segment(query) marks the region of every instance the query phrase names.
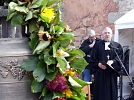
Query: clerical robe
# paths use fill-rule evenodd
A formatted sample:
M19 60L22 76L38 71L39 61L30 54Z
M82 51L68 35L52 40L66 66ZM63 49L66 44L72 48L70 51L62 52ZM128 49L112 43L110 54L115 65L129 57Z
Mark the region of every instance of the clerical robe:
M113 46L117 48L118 49L112 48L109 49L111 50L105 50L105 41L101 41L97 43L96 43L93 48L91 56L92 59L90 59L90 63L89 63L94 74L94 79L95 77L94 83L94 87L93 100L117 100L118 93L117 92L117 78L119 74L116 73L121 70L121 65L117 56L118 55L121 61L123 56L123 51L122 47L119 43L112 41L109 43ZM112 60L115 62L112 65L112 67L116 70L112 70L111 68L104 69L106 70L100 68L98 65L98 63L102 61L107 62L108 60Z

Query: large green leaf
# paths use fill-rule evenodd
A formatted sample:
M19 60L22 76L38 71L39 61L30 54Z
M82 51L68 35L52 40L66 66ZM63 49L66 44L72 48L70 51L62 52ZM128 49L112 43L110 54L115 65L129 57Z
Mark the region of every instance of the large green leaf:
M72 49L74 50L70 50L67 52L71 55L74 55L85 56L85 53L80 49Z
M67 61L64 61L66 60L60 57L57 57L57 60L59 64L61 69L64 71L65 70L67 65Z
M11 19L11 18L17 14L17 12L15 11L8 11L7 20L7 21Z
M53 21L53 24L56 25L60 23L61 19L61 12L59 8L58 11L59 12L57 12L55 17Z
M56 70L52 73L47 73L45 78L50 81L52 81L57 73L58 71L59 70Z
M64 32L64 28L60 27L55 34L59 35L63 33Z
M57 0L49 0L49 3L48 1L47 6L50 6L54 4Z
M67 32L63 33L56 39L60 41L61 40L66 40L67 39L72 40L74 38L74 34L71 32Z
M80 88L81 89L76 88L78 89L72 87L72 90L70 90L74 93L76 93L67 100L87 100L85 98L87 97L83 90Z
M42 92L44 86L44 82L38 82L34 80L31 82L31 91L34 93Z
M53 57L57 57L57 52L56 54L57 49L59 46L60 42L58 41L56 42L52 45L53 49Z
M82 91L81 91L84 86L88 85L86 82L78 78L73 77L69 76L68 82L71 84L72 90L76 92L78 97L79 95L80 97L79 93L81 92L82 93ZM81 95L82 95L83 94L81 94ZM82 97L81 96L81 98L82 98ZM81 100L81 99L80 98L80 100Z
M44 88L41 94L41 96L44 96L42 97L46 96L47 92L47 87L45 85Z
M44 100L53 100L52 97L53 99L53 95L52 92L50 92L42 99Z
M35 53L40 54L50 43L50 41L43 41L45 42L40 42L33 52L33 54L37 54Z
M78 78L69 76L73 79L71 80L74 80L77 84L78 82L81 87L80 88L81 90L84 86L88 85L88 83ZM77 87L74 85L76 84L72 85L73 87Z
M32 8L37 8L41 6L41 4L42 0L33 0L32 5L31 9Z
M34 57L33 57L31 58L30 58L24 61L20 67L25 70L28 71L32 71L36 69L37 68L38 58Z
M77 87L74 85L74 86L72 86L72 92L75 92L77 96L77 98L76 97L74 97L76 95L73 96L69 100L85 100L86 97L86 95L85 95L84 91L82 90L83 87L89 84L88 83L78 78L72 77L72 78L75 82L79 83L81 85L81 87ZM78 88L76 89L76 88ZM79 99L78 99L79 98Z
M36 48L39 42L37 34L30 34L30 37L31 41L29 41L28 45L29 43L29 45L32 49L33 50Z
M23 22L23 14L18 12L19 13L15 14L11 21L12 26L15 27L21 25Z
M33 71L33 76L36 81L39 82L43 81L45 77L45 71L42 69L40 68L38 68Z
M59 25L55 25L54 28L55 31L58 31L61 27Z
M30 10L27 14L25 21L26 21L32 18L33 16L33 14Z
M51 56L47 50L45 51L44 52L44 60L46 64L47 62L47 65L54 64L56 64L56 60L52 55Z
M69 45L70 41L71 40L61 40L60 43L61 46L65 48Z
M78 72L80 75L88 64L84 58L75 58L70 62L70 66L78 71Z
M28 25L29 31L30 33L37 32L38 32L39 28L38 29L37 25L34 20L30 20L30 21ZM36 35L37 35L37 34L36 33Z
M14 2L10 2L9 4L9 8L10 10L14 10L15 7L19 5L18 4Z
M41 3L42 7L43 5L42 9L44 9L46 7L47 3L49 0L43 0Z
M62 27L66 27L67 25L67 23L66 23L61 20L59 23L59 26Z
M75 81L70 75L68 80L72 87L74 87L78 89L81 89L82 88L81 84L80 84L76 81Z
M28 8L27 8L23 6L16 6L14 9L19 12L28 13Z
M39 58L40 60L38 62L38 68L42 68L40 69L46 68L46 64L43 60L40 54Z

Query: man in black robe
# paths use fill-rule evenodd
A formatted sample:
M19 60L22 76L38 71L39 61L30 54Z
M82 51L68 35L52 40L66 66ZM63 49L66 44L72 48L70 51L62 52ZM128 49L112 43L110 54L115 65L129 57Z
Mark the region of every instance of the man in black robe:
M102 33L103 40L96 43L93 48L92 51L91 57L89 65L90 65L92 70L93 70L94 76L94 91L93 100L117 100L118 95L117 90L117 78L119 74L117 72L121 70L121 65L118 58L119 57L122 61L123 53L123 51L122 46L118 43L111 40L113 35L112 31L109 27L105 27ZM115 69L114 70L111 68L107 66L100 62L102 62L102 61L111 66ZM112 47L110 46L108 45L112 45ZM115 48L112 48L113 47ZM118 56L117 55L118 53Z

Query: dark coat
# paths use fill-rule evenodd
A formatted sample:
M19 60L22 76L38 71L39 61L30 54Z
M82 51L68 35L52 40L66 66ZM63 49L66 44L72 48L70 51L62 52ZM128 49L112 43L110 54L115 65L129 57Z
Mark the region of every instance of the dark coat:
M91 49L89 45L93 43L91 42L90 42L89 38L85 40L84 40L80 47L80 49L87 55L84 57L87 62L89 63L90 55L91 57L91 53L92 47ZM90 69L90 66L88 65L87 64L86 69ZM97 38L96 37L96 42L95 43L101 40Z
M94 93L93 100L117 100L117 79L118 75L116 71L120 71L121 70L121 66L119 62L119 60L117 56L118 55L122 61L123 55L123 51L122 47L119 43L115 42L112 41L111 44L113 44L114 47L118 48L115 52L114 49L106 50L105 49L105 41L101 41L95 44L93 50L92 48L92 53L91 58L93 59L90 59L90 63L89 63L92 68L90 69L93 69L94 75ZM116 70L110 69L108 68L104 70L105 69L101 69L98 65L99 62L102 61L107 62L108 60L112 60L115 62L112 65L112 67ZM107 55L111 56L108 59ZM116 52L118 52L117 53L116 55Z

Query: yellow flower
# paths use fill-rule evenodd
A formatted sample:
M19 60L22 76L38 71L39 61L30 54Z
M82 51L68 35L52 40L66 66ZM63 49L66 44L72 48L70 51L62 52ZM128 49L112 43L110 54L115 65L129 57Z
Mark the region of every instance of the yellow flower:
M45 17L49 19L48 21L50 24L51 20L53 20L55 16L54 9L52 8L45 8L41 13L42 20L43 19L46 21Z
M72 90L71 92L70 87L69 87L63 92L62 93L66 95L66 97L70 98L72 95Z
M69 55L69 54L61 49L58 49L57 52L58 56L68 57Z
M65 72L64 76L71 75L69 76L74 76L75 72L73 72L70 68L69 70Z
M63 54L64 53L60 50L57 50L57 52L58 56L62 56Z

